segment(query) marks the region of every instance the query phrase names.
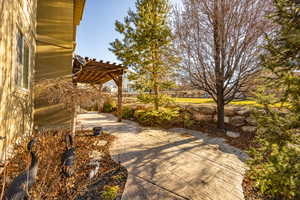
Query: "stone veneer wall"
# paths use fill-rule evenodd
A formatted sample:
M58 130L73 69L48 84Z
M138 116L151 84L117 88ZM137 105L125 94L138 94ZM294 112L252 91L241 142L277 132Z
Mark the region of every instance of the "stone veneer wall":
M21 135L30 134L32 129L32 116L33 112L32 89L31 81L33 77L33 73L35 64L36 40L36 10L37 0L15 0L11 1L3 0L0 3L0 138L0 162L4 157L10 144L15 143ZM15 84L16 70L18 64L17 61L17 33L19 29L23 33L24 38L30 49L30 53L29 58L30 62L29 73L29 89L20 88Z

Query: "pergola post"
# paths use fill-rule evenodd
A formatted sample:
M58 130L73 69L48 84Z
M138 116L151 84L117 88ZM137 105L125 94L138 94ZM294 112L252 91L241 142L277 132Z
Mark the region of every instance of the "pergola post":
M117 110L118 118L118 122L121 122L122 120L122 92L123 82L123 78L122 74L118 76L115 82L116 82L118 89L118 106Z
M102 99L103 98L99 99L100 103L98 103L98 111L99 113L103 111L103 103L102 105L103 101ZM103 84L100 84L99 87L99 95L101 98L102 94L102 90Z

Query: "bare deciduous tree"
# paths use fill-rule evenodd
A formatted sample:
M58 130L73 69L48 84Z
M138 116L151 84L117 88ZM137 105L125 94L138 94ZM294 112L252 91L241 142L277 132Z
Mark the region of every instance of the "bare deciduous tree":
M175 24L178 49L181 50L181 54L183 58L183 69L187 72L192 84L198 89L203 90L210 94L217 104L218 118L218 127L224 130L224 106L234 99L239 91L244 87L246 82L259 70L259 61L258 57L262 50L260 46L264 41L264 34L270 30L271 26L270 22L264 17L271 4L268 0L183 0L183 10L175 9Z

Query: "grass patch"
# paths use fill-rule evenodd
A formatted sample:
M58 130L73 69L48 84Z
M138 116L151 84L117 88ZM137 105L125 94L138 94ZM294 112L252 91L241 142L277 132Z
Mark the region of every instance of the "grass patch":
M175 102L178 103L194 103L198 104L203 103L214 103L213 99L209 98L174 98Z
M212 98L171 98L173 99L175 103L187 103L198 104L211 103L215 104L215 103ZM262 105L257 103L255 100L247 99L249 100L235 100L229 103L229 105L246 106L257 107L261 107ZM277 103L273 106L278 108L284 106L282 107L287 107L290 105L286 103L282 105L281 103Z
M172 98L174 99L176 103L193 103L197 104L208 103L215 103L212 98ZM249 100L235 100L229 103L231 105L250 106L261 107L262 105L257 103L255 100L247 99ZM290 105L287 103L283 103L285 104L279 103L277 103L272 106L277 107L287 107Z
M246 105L255 106L259 106L261 105L256 102L257 101L251 100L241 100L239 101L233 101L229 103L232 105Z
M208 103L215 103L212 98L174 98L175 102L178 103L193 103L197 104ZM229 104L236 105L250 105L256 106L260 105L255 102L257 101L251 100L235 100L237 101L233 101Z

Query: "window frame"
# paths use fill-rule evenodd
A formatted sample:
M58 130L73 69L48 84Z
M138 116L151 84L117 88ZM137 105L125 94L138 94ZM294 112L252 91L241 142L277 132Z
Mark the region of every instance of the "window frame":
M30 44L26 38L25 34L23 32L20 27L17 26L16 41L16 62L14 75L15 83L15 87L24 91L29 91L31 86L31 80L30 82L31 76L31 64L32 66L31 59L31 53L32 49ZM27 86L25 83L25 68L27 64ZM20 38L19 38L21 35L21 42L20 42ZM21 48L19 44L19 42L21 44ZM27 53L25 52L28 51Z
M30 89L31 81L30 82L31 76L31 48L28 41L24 40L24 44L23 53L24 51L23 58L22 75L22 89L28 90ZM26 74L27 78L26 79L27 79L26 88L25 86L25 76L24 72L25 68L25 64L27 64L27 76ZM25 59L26 53L26 47L28 51L27 59L26 57ZM28 63L25 63L26 62Z

